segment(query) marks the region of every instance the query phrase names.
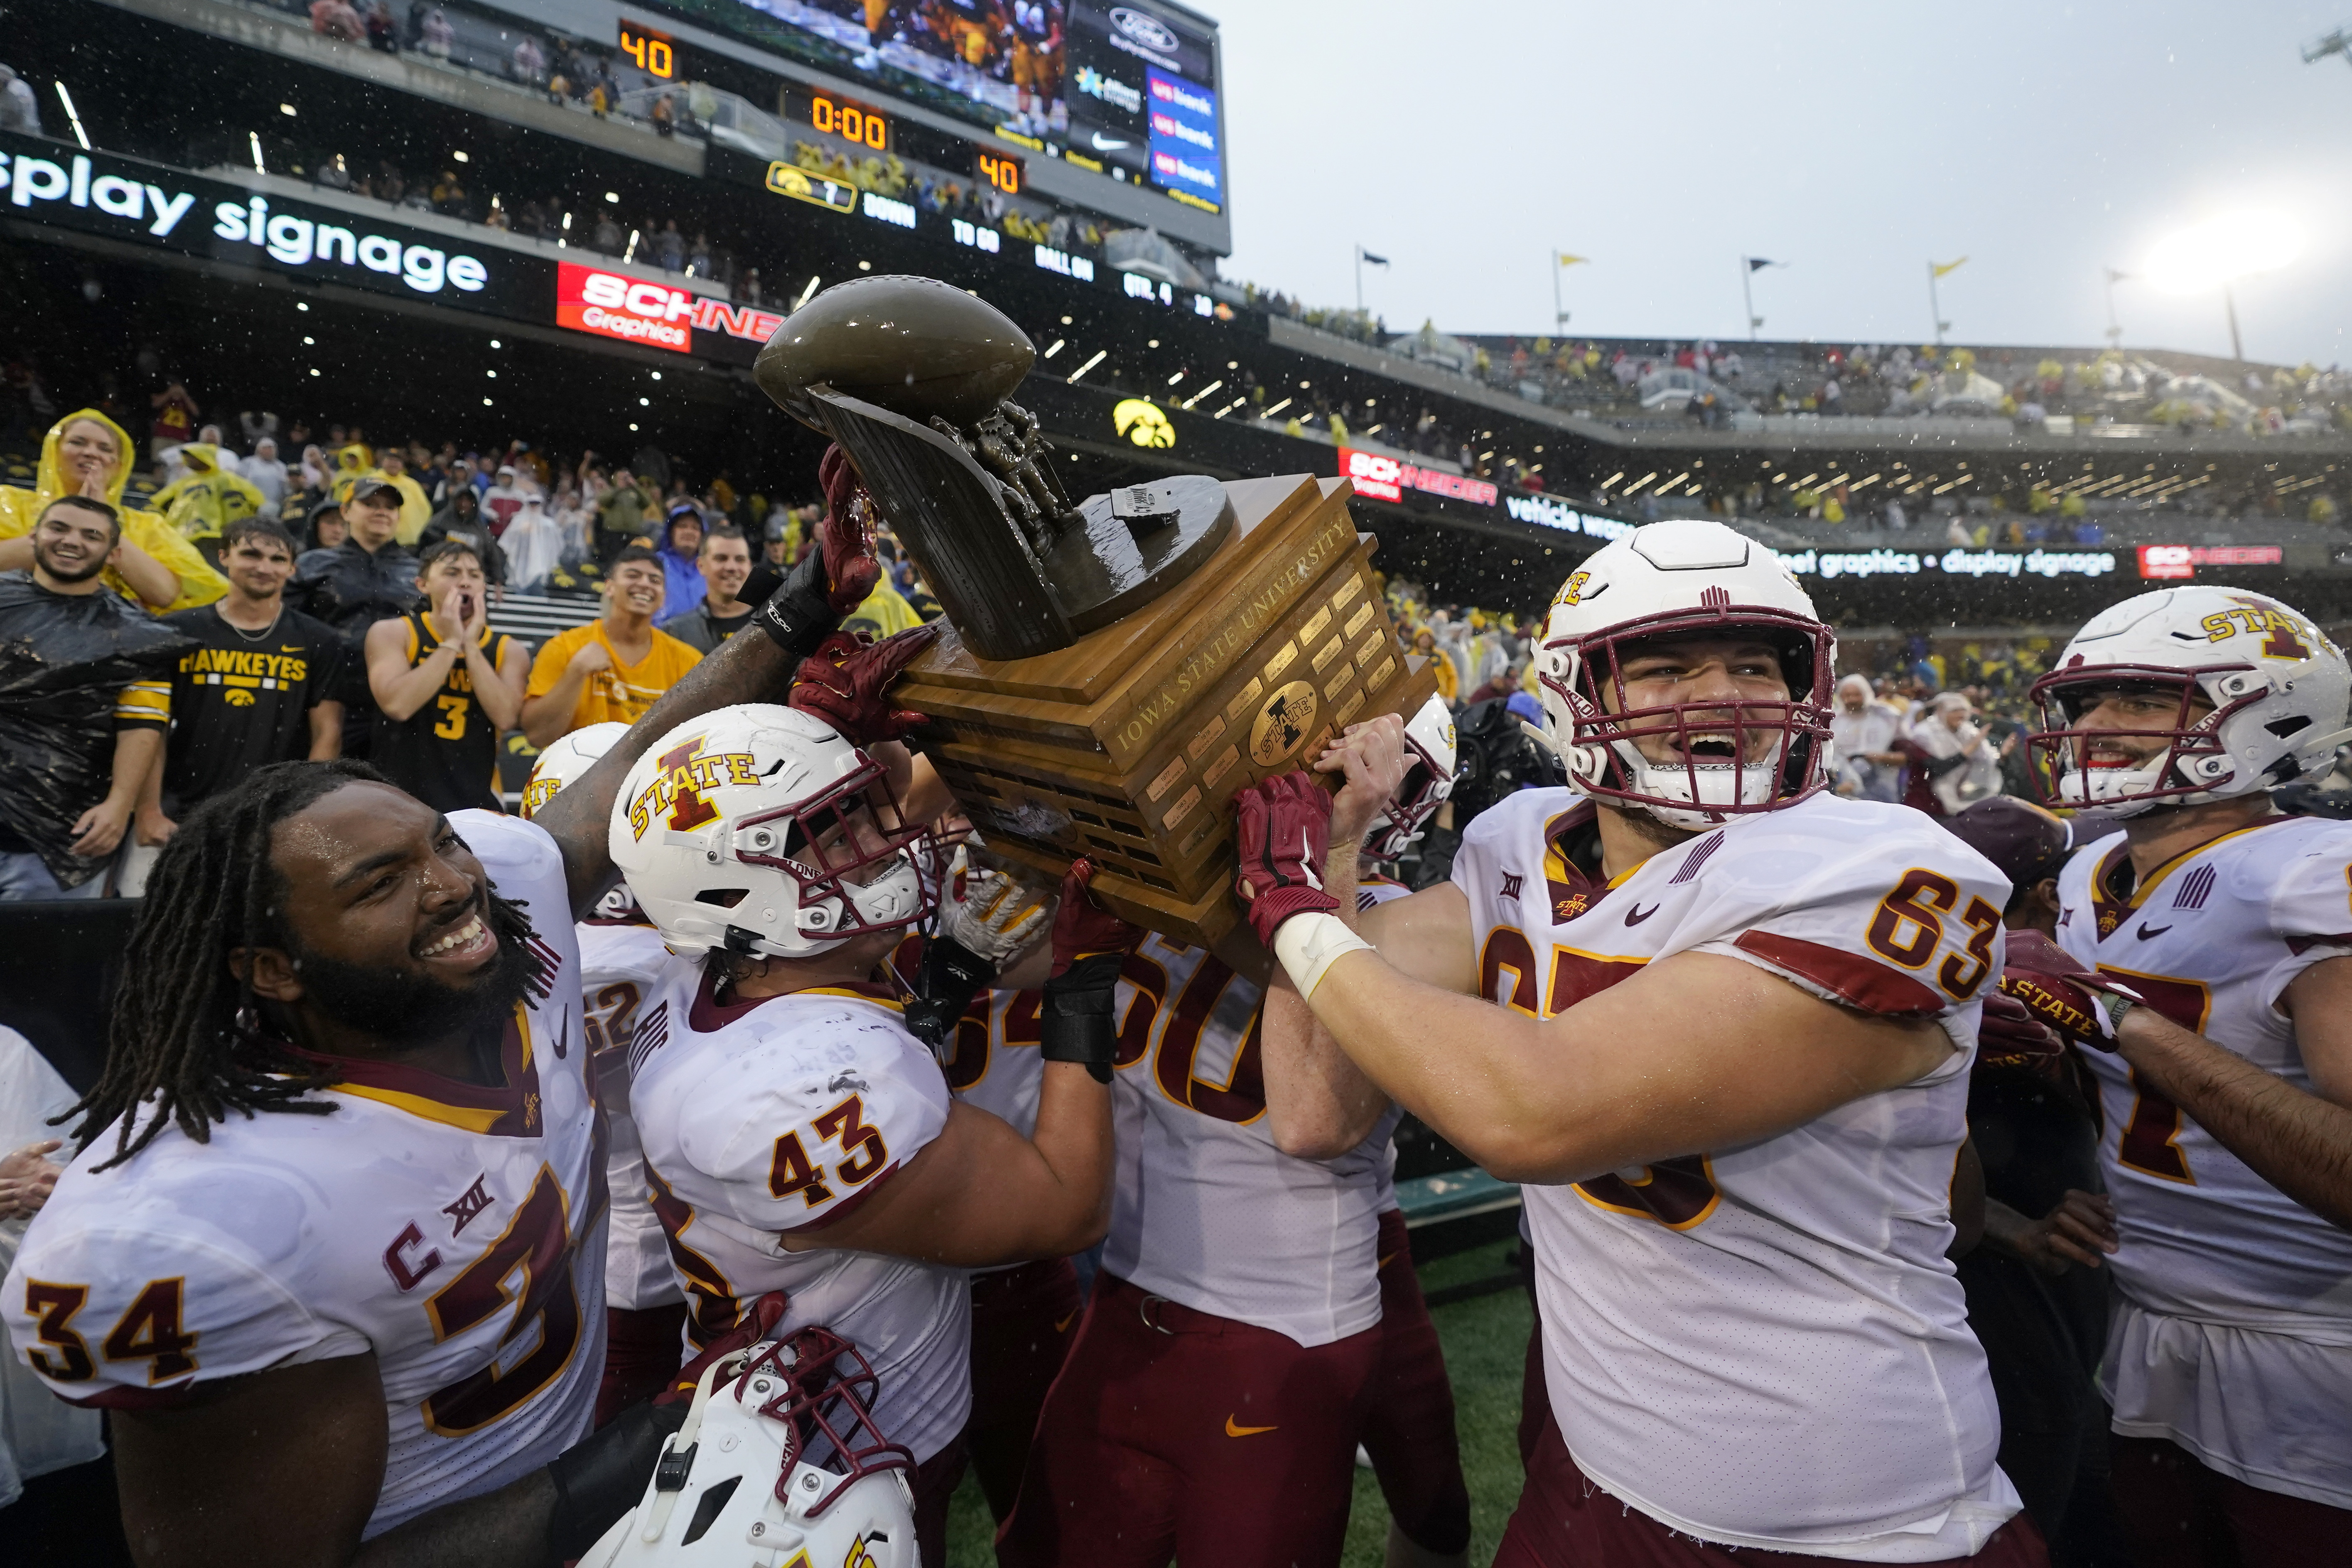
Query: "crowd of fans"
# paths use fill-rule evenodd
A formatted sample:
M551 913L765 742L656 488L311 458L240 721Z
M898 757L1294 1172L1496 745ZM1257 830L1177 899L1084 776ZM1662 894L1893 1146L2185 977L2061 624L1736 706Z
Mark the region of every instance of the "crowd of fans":
M46 430L37 462L0 493L0 899L137 894L146 865L188 808L271 761L362 755L417 796L446 809L499 805L499 763L592 722L635 720L702 657L736 633L813 541L819 510L742 491L723 470L694 485L654 447L619 463L593 451L557 458L521 439L472 450L414 440L376 444L355 425L315 431L257 410L237 415L233 441L176 380L150 396L146 460L120 408L67 412ZM887 532L880 542L890 571L846 624L887 637L939 609ZM492 625L521 595L551 595L578 622L536 647Z

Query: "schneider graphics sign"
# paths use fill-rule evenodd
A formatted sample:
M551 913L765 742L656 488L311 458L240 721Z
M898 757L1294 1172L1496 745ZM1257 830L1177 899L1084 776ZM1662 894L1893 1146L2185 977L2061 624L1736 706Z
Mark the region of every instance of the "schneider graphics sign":
M557 266L555 322L567 329L681 353L690 353L748 363L785 319L781 314L696 294L691 290L587 265L563 261Z
M536 316L535 302L544 298L546 263L487 247L477 251L445 236L383 220L373 213L272 196L136 159L84 152L28 137L0 132L0 218L89 234L392 294L510 316Z

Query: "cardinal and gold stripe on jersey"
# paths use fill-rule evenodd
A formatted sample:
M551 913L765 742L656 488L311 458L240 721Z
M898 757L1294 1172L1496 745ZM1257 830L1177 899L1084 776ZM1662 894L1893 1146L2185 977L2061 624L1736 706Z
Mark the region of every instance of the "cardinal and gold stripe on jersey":
M1995 1462L2000 1426L1988 1373L1950 1264L1948 1191L1961 1139L1981 992L2000 965L2006 882L1990 865L1915 811L1824 797L1729 822L1605 881L1591 874L1593 808L1564 789L1515 794L1479 817L1466 835L1453 876L1469 900L1484 994L1530 1016L1553 1017L1659 961L1692 951L1742 959L1846 1008L1937 1021L1953 1040L1950 1060L1911 1084L1864 1097L1779 1136L1523 1192L1536 1255L1546 1373L1557 1421L1578 1464L1595 1484L1671 1529L1719 1543L1888 1563L1969 1555L2020 1507ZM1735 1026L1718 1048L1742 1048Z
M377 1061L337 1060L343 1081L320 1093L331 1114L229 1116L200 1144L173 1125L131 1162L97 1172L116 1148L110 1131L74 1161L27 1234L0 1298L17 1350L59 1396L85 1405L132 1408L177 1403L203 1385L268 1369L365 1353L376 1358L390 1443L370 1537L436 1506L493 1490L550 1461L588 1431L600 1372L604 1307L604 1160L579 1024L580 972L561 854L542 829L513 818L464 811L450 817L502 896L521 905L535 929L541 979L505 1032L499 1083L478 1086Z
M2101 1089L2103 1174L2116 1201L2122 1247L2111 1261L2122 1300L2102 1376L2120 1433L2176 1440L2215 1468L2256 1487L2352 1510L2352 1237L2285 1195L2113 1053L2085 1054ZM2112 837L2078 852L2060 879L2060 942L2076 960L2126 981L2166 1016L2308 1094L2317 1092L2284 1005L2288 987L2315 963L2352 953L2352 825L2278 816L2221 837L2135 878L2125 837Z

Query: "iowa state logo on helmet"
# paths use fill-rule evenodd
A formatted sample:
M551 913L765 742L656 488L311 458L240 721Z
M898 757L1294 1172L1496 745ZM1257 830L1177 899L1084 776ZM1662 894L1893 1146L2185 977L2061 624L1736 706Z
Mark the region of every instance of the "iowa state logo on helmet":
M755 785L760 783L754 756L748 752L703 752L704 737L697 735L656 758L659 772L630 804L629 818L634 838L642 839L656 815L667 813L668 828L687 832L718 817L719 812L703 799L703 793L726 784Z

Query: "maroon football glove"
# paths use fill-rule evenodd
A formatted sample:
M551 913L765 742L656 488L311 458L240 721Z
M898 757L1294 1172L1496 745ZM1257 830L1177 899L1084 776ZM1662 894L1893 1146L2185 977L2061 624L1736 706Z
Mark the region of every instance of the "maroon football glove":
M772 1336L788 1310L789 1293L772 1290L751 1302L733 1328L718 1337L701 1353L686 1363L652 1403L661 1405L690 1402L704 1370L725 1356L746 1350Z
M2095 1049L2113 1051L2117 1017L2100 994L2119 996L2133 1004L2145 1001L2137 992L2083 967L2054 942L2036 931L2009 932L2006 964L1998 990L2022 1004L2035 1018L2068 1041Z
M2020 1001L1996 989L1984 996L1975 1069L2023 1069L2054 1076L2066 1058L2066 1044Z
M1287 918L1302 912L1330 912L1340 909L1339 901L1324 889L1321 878L1328 849L1331 797L1304 771L1295 771L1244 788L1235 795L1237 872L1236 890L1244 900L1248 918L1262 942L1271 948L1276 928Z
M828 578L827 599L835 615L848 616L871 595L882 574L874 542L875 505L846 453L837 445L829 446L820 463L819 479L827 500L826 515L818 524L818 538Z
M885 694L900 672L938 637L939 624L931 623L904 630L878 643L866 643L856 634L839 631L830 634L813 655L802 662L788 700L789 706L821 719L856 744L895 740L926 721L922 713L891 708Z
M1144 931L1101 907L1087 889L1095 867L1082 857L1072 863L1062 882L1051 935L1053 956L1051 977L1061 978L1083 959L1107 954L1125 955L1140 941Z

